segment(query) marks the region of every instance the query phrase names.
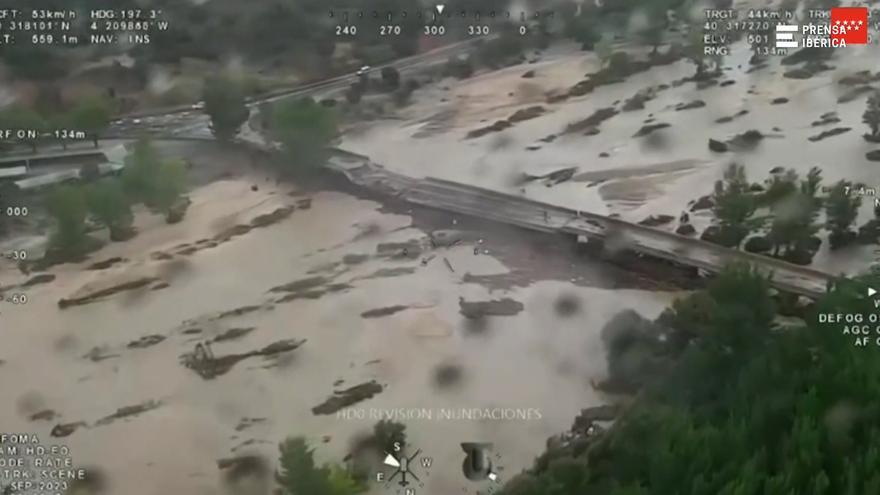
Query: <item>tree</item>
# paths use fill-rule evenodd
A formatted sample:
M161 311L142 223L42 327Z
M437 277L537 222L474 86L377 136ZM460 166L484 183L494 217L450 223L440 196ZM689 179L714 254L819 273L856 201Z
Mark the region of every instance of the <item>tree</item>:
M872 94L867 100L867 106L862 116L862 120L870 129L870 138L880 139L880 90Z
M181 198L186 189L186 166L181 160L167 160L162 162L158 169L151 203L157 207L160 211L167 214L171 209Z
M774 217L768 237L774 247L774 255L782 257L791 261L807 265L812 258L812 240L817 232L819 227L816 221L818 210L815 199L799 191L773 206Z
M330 483L328 479L329 469L317 466L314 459L314 450L310 448L303 436L294 438L289 438L280 444L279 448L280 452L279 467L275 477L285 495L331 495Z
M164 213L171 224L171 217L182 217L182 211L179 211L181 198L186 189L186 167L184 163L178 160L167 160L162 158L149 139L142 139L136 143L133 150L125 159L126 166L122 174L122 185L126 193L136 200L141 201L147 206Z
M574 14L566 19L565 34L581 44L582 50L593 50L596 44L602 37L599 33L595 18L585 15L582 11L581 15L575 16Z
M714 195L714 204L713 211L721 226L721 237L731 240L724 245L738 246L755 226L752 220L757 205L754 196L749 193L749 184L746 178L744 166L737 164L730 164L724 173L724 180L717 185Z
M229 78L223 77L213 77L205 81L203 93L203 98L205 105L205 111L211 119L211 131L219 141L231 141L239 132L241 127L248 119L250 112L245 103L245 97L241 85Z
M388 420L381 420L374 425L373 432L373 439L376 449L383 453L393 452L397 451L395 443L402 449L406 447L406 428L404 424Z
M355 480L350 471L342 466L333 464L328 467L329 472L328 477L329 491L330 495L354 495L365 491L365 487Z
M62 185L54 189L47 197L46 202L47 210L56 222L56 230L50 238L50 245L62 253L73 255L81 253L86 240L86 232L85 221L88 209L82 189L76 186L68 185Z
M644 43L652 48L651 55L656 54L659 47L663 42L665 37L666 31L669 27L668 11L675 7L677 0L658 0L654 2L645 2L643 11L647 22L641 28L637 30L636 34Z
M337 121L334 109L320 105L310 98L303 98L298 100L286 101L278 104L272 111L272 122L270 130L270 135L283 146L289 157L296 165L305 169L312 169L323 165L328 156L326 148L338 134Z
M707 75L706 68L706 56L704 50L703 32L699 25L692 24L688 27L685 48L685 55L695 66L695 73L694 78L698 80L705 79Z
M842 180L833 185L825 202L826 216L826 227L830 232L829 239L832 249L843 246L855 237L855 233L850 228L858 216L858 210L862 202L861 196L857 194L851 194L851 182Z
M589 439L572 431L564 446L548 450L543 456L551 461L537 464L525 476L511 481L500 491L504 495L551 495L600 493L614 495L802 494L811 495L876 493L880 486L880 476L873 470L878 454L876 443L880 437L880 421L874 413L880 384L870 378L880 373L880 364L841 323L819 323L818 318L807 318L803 324L788 324L783 331L775 331L773 306L768 283L742 271L733 278L726 270L714 280L725 279L708 293L713 302L710 330L682 349L676 360L652 387L641 392L607 431ZM836 281L816 304L815 314L850 314L867 321L874 310L872 299L864 297L865 288L880 283L877 272L853 279Z
M667 27L664 16L664 20L652 19L650 20L648 25L639 31L638 34L641 40L647 45L651 47L651 55L656 54L660 45L662 45L665 38L665 34Z
M122 184L126 193L136 200L144 202L148 205L154 193L157 170L161 163L161 159L157 151L149 139L140 139L135 144L133 150L125 157L125 167L122 173Z
M63 77L67 70L64 56L58 51L49 46L26 43L18 43L3 46L3 61L11 70L14 75L25 79L50 81Z
M314 455L314 450L310 448L303 437L289 438L280 444L279 448L280 452L279 467L275 477L284 495L353 495L365 491L365 487L355 481L348 470L335 464L319 467L315 464Z
M89 210L96 220L109 229L111 240L118 241L128 239L133 232L132 227L134 217L128 200L118 179L108 178L91 185L86 192L86 199Z
M381 77L384 84L389 90L397 89L400 85L400 76L399 71L395 68L391 66L388 66L381 69Z
M613 43L611 37L608 35L603 35L594 46L594 52L599 60L602 67L606 67L610 61L613 54Z
M70 114L70 124L74 127L86 133L93 141L95 147L98 147L98 141L100 134L109 128L112 111L112 106L108 100L100 97L89 97L81 100L75 105Z

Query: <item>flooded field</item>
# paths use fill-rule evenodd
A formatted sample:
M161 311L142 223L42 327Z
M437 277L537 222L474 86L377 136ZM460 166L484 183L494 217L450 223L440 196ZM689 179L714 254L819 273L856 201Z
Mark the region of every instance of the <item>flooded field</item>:
M589 385L607 371L598 330L616 312L632 307L651 318L670 302L672 294L625 289L587 261L580 270L562 260L560 266L542 265L541 252L525 234L499 236L477 230L458 230L451 222L429 242L430 229L413 223L412 216L381 211L379 204L335 192L307 194L245 174L194 189L192 208L182 223L171 226L141 212L136 220L141 233L130 242L110 244L83 263L53 267L54 280L34 279L4 265L4 285L31 283L26 306L4 306L0 385L8 398L0 410L5 432L36 432L45 443L67 443L77 464L101 469L109 481L107 492L137 495L226 493L217 461L253 453L275 462L278 442L290 435L306 435L322 460L341 461L357 438L372 429L376 414L427 410L436 416L406 420L410 444L434 458L435 467L425 479L427 494L457 493L468 485L461 474L461 441L493 441L507 473L519 472L543 449L546 438L566 429L581 408L605 402ZM440 412L490 408L529 411L527 419L438 419ZM377 383L369 398L335 414L330 399L337 391ZM196 346L208 346L216 360L209 370L198 366ZM388 492L373 485L372 493Z

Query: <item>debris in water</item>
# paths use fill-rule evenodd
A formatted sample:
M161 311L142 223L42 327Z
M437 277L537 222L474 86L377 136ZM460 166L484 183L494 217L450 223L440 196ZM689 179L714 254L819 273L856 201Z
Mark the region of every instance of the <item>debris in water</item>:
M51 409L45 409L32 414L29 418L30 421L51 421L61 416Z
M249 428L254 425L262 423L266 421L266 418L259 417L251 418L245 417L240 420L238 424L235 428L235 431L240 432L245 430Z
M240 307L220 313L220 314L213 318L214 320L218 320L234 316L240 316L263 309L263 306L257 305L249 305Z
M498 300L471 302L466 301L462 298L459 299L460 313L467 318L481 318L487 316L513 316L523 311L524 305L520 302L509 298L505 298Z
M239 339L243 337L256 329L255 327L246 327L244 328L231 328L217 336L212 339L212 342L215 343L226 341Z
M399 312L409 309L409 306L403 305L395 305L391 306L369 310L361 313L361 318L378 318L392 315Z
M654 131L665 128L672 126L670 124L662 122L657 123L648 124L641 127L632 137L643 137L652 134Z
M267 358L272 357L292 351L304 344L306 340L289 339L276 342L261 349L239 354L233 354L217 357L204 353L199 353L199 346L191 353L186 353L180 357L181 363L185 366L193 370L204 379L212 379L226 373L239 362L250 357L262 356Z
M86 267L87 270L103 270L109 268L114 265L120 263L129 261L125 258L119 257L113 257L108 259L96 262Z
M455 273L455 271L448 258L444 257L443 259L445 264L449 270L453 273Z
M69 297L60 299L57 304L61 310L71 306L89 304L105 297L126 291L138 289L159 281L159 279L152 277L141 277L107 287L95 290L86 290L83 295Z
M116 412L98 420L95 424L95 426L103 426L111 423L117 420L138 415L151 410L159 408L162 404L160 401L151 400L135 405L118 408Z
M322 276L316 276L314 277L306 278L271 288L269 292L273 293L286 292L298 292L310 289L327 284L329 280Z
M849 127L840 127L824 131L816 135L808 137L808 140L812 142L816 142L826 138L831 137L845 133L852 129Z
M49 433L53 437L66 437L70 435L74 432L80 427L86 426L86 422L81 421L77 422L62 424L56 424Z
M106 349L100 346L94 346L90 351L86 353L83 357L92 361L93 362L99 362L105 360L119 357L119 354L106 354Z
M29 287L42 284L48 283L54 281L56 277L54 274L45 273L43 274L39 274L29 279L20 286L23 287Z
M136 349L140 349L150 347L164 341L166 337L157 334L155 335L150 335L144 336L134 341L128 343L127 346L129 348Z
M680 111L699 108L705 107L706 103L702 100L697 99L687 103L682 103L675 106L675 111Z
M370 381L349 388L341 391L337 391L323 403L311 409L314 415L326 415L333 414L342 409L371 398L384 390L383 386L374 381Z

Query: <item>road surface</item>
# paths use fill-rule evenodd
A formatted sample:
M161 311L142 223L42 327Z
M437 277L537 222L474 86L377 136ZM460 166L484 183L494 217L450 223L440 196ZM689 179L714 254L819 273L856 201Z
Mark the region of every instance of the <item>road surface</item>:
M371 163L367 157L338 150L328 165L331 169L342 173L354 184L419 205L512 225L531 230L602 240L608 249L625 249L716 274L731 262L747 262L769 277L771 284L779 290L813 298L821 296L836 276L812 268L793 264L774 258L723 247L703 240L595 214L557 206L474 186L432 178L414 179L387 170L380 165Z
M137 137L147 133L164 137L205 138L211 137L208 116L200 109L181 107L174 108L139 117L130 116L114 121L106 135L112 137ZM476 42L491 40L491 36L449 44L428 52L396 60L386 64L374 67L373 72L378 73L383 67L394 67L403 75L409 72L446 63L449 57L468 52ZM337 96L349 87L356 77L351 73L321 81L307 84L251 100L246 104L252 108L268 102L272 102L295 96L310 96L321 98Z

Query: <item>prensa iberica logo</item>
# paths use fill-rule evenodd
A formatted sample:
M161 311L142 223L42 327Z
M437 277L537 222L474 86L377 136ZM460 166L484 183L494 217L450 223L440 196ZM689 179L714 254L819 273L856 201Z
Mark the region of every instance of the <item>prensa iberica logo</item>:
M776 25L776 48L795 48L806 47L827 48L832 47L836 48L851 45L868 44L868 9L864 7L840 7L831 9L830 23L782 24ZM800 41L795 40L794 33L801 33Z

